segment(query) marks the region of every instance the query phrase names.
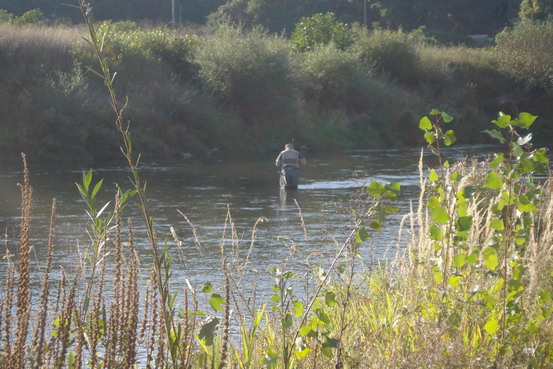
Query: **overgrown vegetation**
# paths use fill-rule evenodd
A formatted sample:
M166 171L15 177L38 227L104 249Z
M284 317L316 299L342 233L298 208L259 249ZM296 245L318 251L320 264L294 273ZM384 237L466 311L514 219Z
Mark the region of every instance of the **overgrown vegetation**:
M553 240L553 186L546 149L532 147L532 134L525 134L538 117L523 112L514 117L501 113L486 133L505 147L488 160L450 163L440 149L457 141L454 130L445 128L454 118L443 111L433 110L418 123L425 141L438 158L439 167L425 169L421 160L421 183L418 209L404 216L402 233L407 236L394 260L364 269L357 247L385 226L374 216L377 212L397 212L393 204L400 189L399 184L370 183L358 208L350 236L337 248L335 258L328 266L316 266L312 273L301 277L282 264L269 270L276 284L267 287L269 298L261 307L249 305L232 278L237 271L223 253L224 297L209 282L202 287L204 299L190 284L177 304L178 294L171 289L171 242L161 247L148 207L128 124L123 117L126 105L120 105L110 69L94 27L89 21L90 43L100 64L99 74L106 84L116 116L115 129L122 141L122 151L132 175L130 191L117 190L112 210L97 204L96 196L102 188L102 180L93 185L92 172L85 173L78 187L91 220L87 262L68 275L63 271L60 283L55 288L49 284L55 240L56 201L53 201L46 263L43 274L40 301L36 309L31 309L31 273L29 268L32 192L25 156L22 195L21 237L17 261L9 264L0 302L0 364L6 368L106 368L110 367L183 368L250 368L423 367L438 368L525 367L548 368L553 362L553 265L551 245ZM128 237L123 236L122 219L126 203L135 200L140 203L154 260L146 290L138 288L138 261L134 246L132 221L128 222ZM294 279L307 278L316 284L304 294L296 294ZM198 301L206 299L213 311L200 310ZM114 286L106 283L107 273L113 273Z
M459 140L466 143L482 142L480 121L493 118L496 109L515 111L532 111L543 117L538 137L546 143L552 136L551 85L550 60L547 46L551 36L551 22L523 22L500 34L494 48L474 48L445 46L417 31L412 33L379 29L368 31L340 26L338 34L320 39L316 29L325 26L312 20L312 31L287 39L256 28L249 29L223 24L207 34L192 35L164 27L143 28L132 22L103 22L97 26L103 38L103 50L116 74L114 85L120 96L129 98L128 117L133 121L135 140L147 155L146 160L180 158L183 152L203 157L213 147L226 154L274 152L290 138L309 149L375 147L419 144L419 140L412 130L412 122L436 103L455 114ZM83 30L79 27L2 24L0 46L0 80L4 87L0 92L0 153L4 164L16 165L19 152L26 151L32 161L62 165L109 163L118 157L109 111L103 102L102 85L89 69L93 62L91 51L82 41ZM339 38L325 46L334 36ZM335 27L341 23L330 20Z

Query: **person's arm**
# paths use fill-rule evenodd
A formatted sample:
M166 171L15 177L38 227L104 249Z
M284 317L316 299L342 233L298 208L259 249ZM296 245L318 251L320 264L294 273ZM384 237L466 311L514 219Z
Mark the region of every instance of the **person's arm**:
M275 159L275 164L277 167L281 167L282 163L282 151L278 156L276 160Z

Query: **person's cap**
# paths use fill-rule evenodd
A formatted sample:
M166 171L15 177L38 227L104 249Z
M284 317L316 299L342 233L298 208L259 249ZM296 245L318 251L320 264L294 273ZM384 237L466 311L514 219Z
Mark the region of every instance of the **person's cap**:
M293 148L293 144L289 143L288 142L285 146L286 149L292 149Z

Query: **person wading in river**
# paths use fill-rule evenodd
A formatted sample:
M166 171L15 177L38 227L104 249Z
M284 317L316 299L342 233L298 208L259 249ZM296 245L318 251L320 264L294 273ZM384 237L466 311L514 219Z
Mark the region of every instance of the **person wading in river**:
M306 160L303 155L294 149L293 144L289 143L285 145L285 149L278 156L275 162L276 166L280 168L280 187L288 189L297 189L299 181L299 171L300 165L306 165Z

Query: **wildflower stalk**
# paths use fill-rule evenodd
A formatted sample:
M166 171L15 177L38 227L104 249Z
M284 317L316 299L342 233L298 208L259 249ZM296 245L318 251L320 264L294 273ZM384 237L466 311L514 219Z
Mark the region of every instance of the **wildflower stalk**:
M120 105L113 84L115 74L111 73L107 58L103 53L103 40L99 38L90 15L91 9L83 0L79 0L78 4L89 33L90 38L86 40L93 47L93 52L100 65L100 72L95 72L104 82L110 94L111 104L116 116L115 125L117 130L121 135L123 143L122 152L132 173L131 181L140 203L140 207L145 221L149 240L152 247L157 288L160 294L162 311L162 319L164 326L162 330L166 336L172 363L176 365L178 361L178 337L174 337L172 332L176 332L173 319L174 312L169 305L170 299L169 282L167 274L168 264L165 251L161 252L158 248L153 221L148 208L145 193L145 188L138 172L138 167L140 159L140 154L135 158L128 124L124 124L123 115L127 104Z

